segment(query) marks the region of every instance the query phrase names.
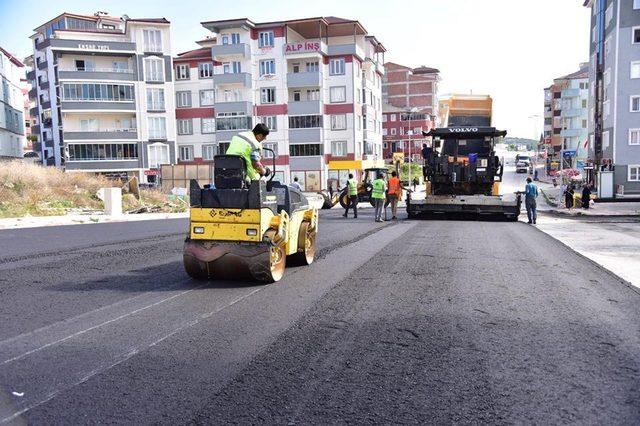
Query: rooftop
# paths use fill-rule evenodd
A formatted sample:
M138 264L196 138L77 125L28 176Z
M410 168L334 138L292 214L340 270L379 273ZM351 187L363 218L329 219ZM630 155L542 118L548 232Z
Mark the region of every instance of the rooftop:
M12 54L6 50L4 48L0 47L0 52L9 58L9 60L17 66L20 67L24 67L24 64L16 57Z

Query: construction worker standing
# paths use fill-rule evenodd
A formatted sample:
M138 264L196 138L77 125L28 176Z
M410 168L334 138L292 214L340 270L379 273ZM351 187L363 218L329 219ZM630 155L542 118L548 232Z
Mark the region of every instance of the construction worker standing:
M388 185L387 196L389 204L391 204L392 216L392 220L397 220L397 210L398 202L401 198L403 189L407 190L407 188L403 187L395 171L394 170L391 174L392 177L389 180Z
M342 216L346 218L348 215L349 208L352 207L354 212L354 218L357 218L358 191L358 183L351 172L348 176L347 186L348 194L348 200L344 215Z
M243 157L246 163L247 177L250 180L258 180L262 177L266 177L270 175L271 171L268 167L263 166L261 162L262 158L262 141L265 140L269 133L269 128L264 124L258 123L252 131L248 131L240 132L231 139L229 146L226 152L227 155L237 155Z
M382 213L384 209L385 198L386 184L382 173L378 173L377 178L372 183L372 191L371 196L374 201L375 205L375 222L385 222L382 218Z

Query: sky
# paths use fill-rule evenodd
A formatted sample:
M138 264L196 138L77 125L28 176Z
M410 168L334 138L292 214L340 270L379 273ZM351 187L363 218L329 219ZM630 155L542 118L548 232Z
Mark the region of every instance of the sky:
M335 16L359 20L370 34L375 35L388 49L384 59L409 66L426 65L441 70L440 94L459 93L490 94L494 100L494 125L509 132L511 136L537 139L542 131L543 91L556 78L578 70L580 62L588 62L589 46L589 11L582 6L583 0L327 0L314 2L307 0L235 0L231 1L165 0L0 0L0 45L20 58L32 53L30 38L33 29L64 11L85 14L103 11L115 16L126 14L131 17L165 17L172 22L172 48L174 54L196 48L194 41L211 34L199 24L204 21L247 17L256 22L262 22L321 16Z

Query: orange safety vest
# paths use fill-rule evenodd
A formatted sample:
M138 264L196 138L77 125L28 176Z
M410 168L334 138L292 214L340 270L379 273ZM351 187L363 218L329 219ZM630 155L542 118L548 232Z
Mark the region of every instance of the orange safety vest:
M400 195L401 191L401 187L399 178L395 177L391 177L388 183L388 193L392 195Z

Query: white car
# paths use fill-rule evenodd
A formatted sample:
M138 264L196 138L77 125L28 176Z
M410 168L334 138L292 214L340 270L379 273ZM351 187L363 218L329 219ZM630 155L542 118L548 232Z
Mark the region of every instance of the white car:
M533 172L533 168L531 164L528 160L521 159L516 162L516 173L527 173L532 174Z

